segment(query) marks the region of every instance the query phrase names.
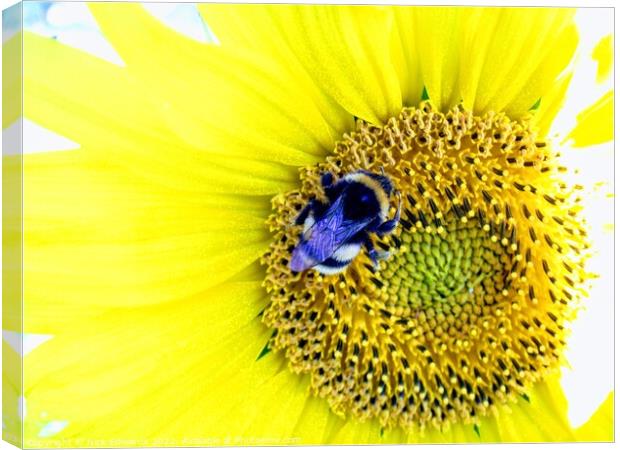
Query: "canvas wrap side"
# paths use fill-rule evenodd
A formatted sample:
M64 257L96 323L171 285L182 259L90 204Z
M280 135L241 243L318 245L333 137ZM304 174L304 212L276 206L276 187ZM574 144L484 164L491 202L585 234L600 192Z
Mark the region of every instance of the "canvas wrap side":
M23 444L23 359L23 310L22 306L23 292L23 216L22 212L23 184L23 150L22 130L23 126L23 81L22 77L23 59L22 47L23 37L23 4L19 3L2 12L3 27L2 78L2 213L2 292L3 338L2 356L3 368L2 380L3 384L2 394L3 406L2 414L3 422L2 439L21 448Z

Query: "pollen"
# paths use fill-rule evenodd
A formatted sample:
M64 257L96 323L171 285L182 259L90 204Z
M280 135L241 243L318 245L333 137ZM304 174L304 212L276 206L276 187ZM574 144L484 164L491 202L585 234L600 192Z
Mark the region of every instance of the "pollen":
M589 275L584 269L589 247L576 190L563 183L556 153L539 137L529 118L515 121L502 114L474 115L459 106L443 114L426 102L415 108L406 108L381 127L358 121L355 131L345 135L325 162L300 170L300 189L274 197L268 225L275 239L261 261L266 267L265 287L271 298L262 320L275 331L268 347L284 353L291 371L310 376L312 393L325 399L335 413L378 422L385 428L422 429L429 427L445 429L452 423L477 423L481 417L496 411L498 406L517 399L560 364L567 332L564 325L573 318ZM292 249L297 245L301 227L293 225L296 216L311 198L323 198L319 177L328 170L338 178L362 168L379 174L383 169L402 195L402 218L394 234L374 240L377 247L390 253L377 269L363 250L342 273L326 276L311 269L295 274L288 267ZM397 205L394 199L390 218Z

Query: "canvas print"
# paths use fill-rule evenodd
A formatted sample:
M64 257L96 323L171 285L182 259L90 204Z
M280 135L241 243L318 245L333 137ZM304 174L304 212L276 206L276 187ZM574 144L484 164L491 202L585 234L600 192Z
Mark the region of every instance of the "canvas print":
M169 3L23 2L3 12L3 439L23 448L64 448L519 442L609 442L614 440L613 417L613 8L591 8Z

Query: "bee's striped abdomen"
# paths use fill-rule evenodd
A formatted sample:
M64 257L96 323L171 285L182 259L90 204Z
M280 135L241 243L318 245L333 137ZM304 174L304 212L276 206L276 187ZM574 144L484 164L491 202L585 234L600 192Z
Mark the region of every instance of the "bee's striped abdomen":
M335 260L344 262L345 261L352 261L357 255L361 249L361 243L352 243L345 244L341 246L334 252L332 256Z
M315 267L316 270L324 274L333 274L338 273L346 269L346 268L358 254L361 249L361 244L357 243L349 243L340 247L328 258Z

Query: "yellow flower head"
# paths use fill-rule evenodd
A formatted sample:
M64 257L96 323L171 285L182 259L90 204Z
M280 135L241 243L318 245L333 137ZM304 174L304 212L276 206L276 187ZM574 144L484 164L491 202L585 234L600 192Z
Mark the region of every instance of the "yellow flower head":
M26 444L38 446L315 444L334 443L609 440L611 397L587 425L575 430L566 418L566 399L558 381L570 325L593 277L586 265L592 252L581 197L590 187L569 181L551 128L569 89L579 35L570 9L265 5L200 5L201 15L216 37L216 43L201 43L170 30L138 4L89 4L102 32L125 64L118 66L41 36L25 33L25 117L80 144L77 150L27 155L24 160L25 332L54 336L25 357ZM339 271L291 270L292 251L313 231L311 223L296 220L309 203L325 208L336 201L326 191L325 173L336 182L361 170L387 177L395 188L385 196L381 220L396 218L397 228L371 233L360 227L346 257L329 255ZM580 126L565 136L581 147L610 140L611 92L581 117ZM603 42L594 53L609 73Z
M266 262L268 268L266 286L272 300L265 313L265 322L278 331L273 345L284 349L294 371L310 372L314 390L328 399L335 411L351 411L361 418L378 417L383 425L407 427L432 423L439 428L447 422L473 422L495 405L526 392L558 362L565 340L564 320L570 317L586 276L583 268L587 246L574 194L557 180L561 171L546 143L532 130L529 119L518 124L497 113L478 118L456 107L446 114L435 112L428 103L418 108L406 108L382 128L360 124L359 129L337 144L334 155L301 175L313 198L320 196L316 189L319 172L328 171L346 175L362 168L378 172L383 167L405 199L400 230L376 245L391 253L376 272L369 258L359 257L339 275L321 276L312 271L296 274L289 269L290 250L298 238L289 225L305 203L303 191L275 198L271 226L277 232Z

